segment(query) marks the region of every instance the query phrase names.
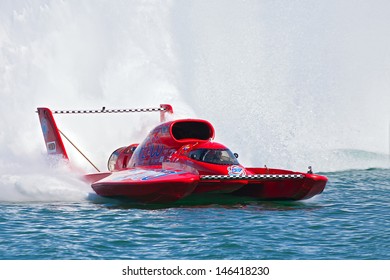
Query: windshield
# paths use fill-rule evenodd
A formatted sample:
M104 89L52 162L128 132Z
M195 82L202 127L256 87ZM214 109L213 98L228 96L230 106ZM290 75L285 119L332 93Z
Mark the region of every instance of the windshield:
M239 164L236 158L230 150L226 149L198 149L190 152L188 156L193 159L196 160L214 164L228 165L233 164Z

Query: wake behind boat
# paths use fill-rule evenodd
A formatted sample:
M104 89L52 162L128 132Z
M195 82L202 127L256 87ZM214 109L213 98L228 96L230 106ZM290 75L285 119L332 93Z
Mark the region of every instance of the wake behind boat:
M119 148L112 153L108 161L108 171L87 174L83 177L97 194L104 197L124 198L143 203L171 203L189 197L206 197L210 195L222 194L238 198L250 198L254 200L301 200L310 198L323 192L327 181L326 177L312 173L310 167L307 173L280 169L244 167L238 161L238 155L222 144L214 141L215 131L211 123L201 119L182 119L170 121L165 121L165 115L174 113L171 105L163 104L157 108L114 110L100 110L52 111L47 108L38 108L38 114L48 154L61 157L67 161L69 160L61 135L52 113L67 114L88 113L160 112L160 124L150 131L143 142L139 144L133 144Z

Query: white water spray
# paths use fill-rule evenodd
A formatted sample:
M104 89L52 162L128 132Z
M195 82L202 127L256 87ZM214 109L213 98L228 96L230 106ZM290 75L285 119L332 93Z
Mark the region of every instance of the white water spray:
M63 176L47 173L47 166L39 160L45 152L42 135L37 116L34 112L38 106L44 106L54 109L75 109L124 108L155 107L162 103L169 103L173 105L178 116L193 114L191 108L184 103L177 89L177 59L173 48L172 35L170 28L170 2L157 3L144 1L121 2L101 1L42 1L0 2L0 91L1 95L0 112L1 120L0 141L1 166L8 167L1 170L2 186L20 186L24 195L26 187L31 192L45 187L49 190L52 185L63 182L63 187L73 193L67 181L62 181ZM159 115L146 113L138 115L122 117L116 116L56 116L59 128L86 153L101 169L105 169L108 157L114 149L135 142L139 142L149 129L158 122ZM66 143L72 161L90 170L88 164ZM31 173L31 164L42 165Z
M221 1L197 1L191 4L180 3L176 13L177 34L192 33L187 37L182 36L181 45L185 47L179 59L185 72L187 100L193 100L196 111L212 121L217 126L217 136L242 155L240 159L250 164L306 170L306 166L313 165L315 171L376 167L389 167L389 162L385 155L387 151L387 121L390 115L390 39L389 33L390 19L387 15L390 5L387 1L326 1L322 3L307 1Z
M314 4L310 1L168 1L161 2L149 1L114 2L108 1L37 1L1 1L0 6L0 147L1 187L20 185L31 190L63 182L64 189L73 184L63 181L61 175L46 174L47 169L40 159L45 152L38 119L34 112L37 106L45 106L55 109L84 109L153 107L162 103L172 103L177 117L198 117L210 120L216 127L216 140L224 143L240 154L241 163L305 170L307 165L313 165L315 172L353 168L388 167L387 148L387 127L390 116L390 67L389 4L385 1L329 1ZM142 114L121 118L66 116L56 117L59 127L103 170L109 154L117 147L139 141L158 120L158 115ZM68 145L71 159L81 165L87 165ZM32 173L28 173L32 165L42 165Z

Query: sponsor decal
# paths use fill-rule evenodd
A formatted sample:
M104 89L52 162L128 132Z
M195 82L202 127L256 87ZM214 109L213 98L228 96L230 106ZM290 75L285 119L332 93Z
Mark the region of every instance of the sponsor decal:
M118 172L109 177L114 181L121 181L129 179L132 180L138 180L142 179L142 177L146 175L144 174L151 171L148 171L140 169L138 171L138 169L136 170L131 170ZM126 174L123 174L124 173Z
M228 175L233 176L245 176L246 174L246 173L245 169L237 165L232 165L227 168L228 172Z
M45 139L47 136L49 131L47 122L46 118L43 118L41 124L42 132L43 132Z
M182 171L165 170L162 170L158 172L153 172L155 173L148 176L143 177L141 180L150 180L152 179L161 177L173 174L180 174L185 173Z
M111 180L114 181L132 180L133 181L145 181L161 177L166 176L173 174L180 174L184 173L184 171L164 170L165 169L159 170L144 170L140 169L142 170L129 170L121 172L122 173L126 173L125 175L119 174L113 178L113 176L111 176Z
M169 134L169 126L164 126L162 127L161 128L161 134Z
M47 145L47 150L49 154L55 153L57 152L56 149L56 142L54 141L52 142L48 142Z
M152 144L152 145L145 146L141 148L140 147L140 152L139 156L141 160L149 160L153 158L159 158L159 157L164 151L164 146L162 145L156 145Z

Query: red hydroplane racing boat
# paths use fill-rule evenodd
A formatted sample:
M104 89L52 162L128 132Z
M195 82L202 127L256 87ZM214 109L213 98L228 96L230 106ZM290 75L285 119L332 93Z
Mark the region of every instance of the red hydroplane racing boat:
M53 114L90 113L116 113L160 111L161 123L150 132L142 143L121 147L113 152L108 161L108 171L88 174L83 177L97 194L104 197L122 197L143 203L171 203L187 197L202 197L212 194L224 194L229 196L250 198L256 200L301 200L310 198L323 192L327 181L326 177L312 173L310 167L307 173L296 172L282 169L244 167L237 160L238 155L231 152L226 146L213 141L215 132L212 124L205 120L197 119L182 119L170 121L165 121L165 114L173 112L171 105L163 104L159 108L112 110L106 110L103 106L102 110L52 111L47 108L37 108L48 154L68 160L68 156L60 134L67 138L57 127Z

